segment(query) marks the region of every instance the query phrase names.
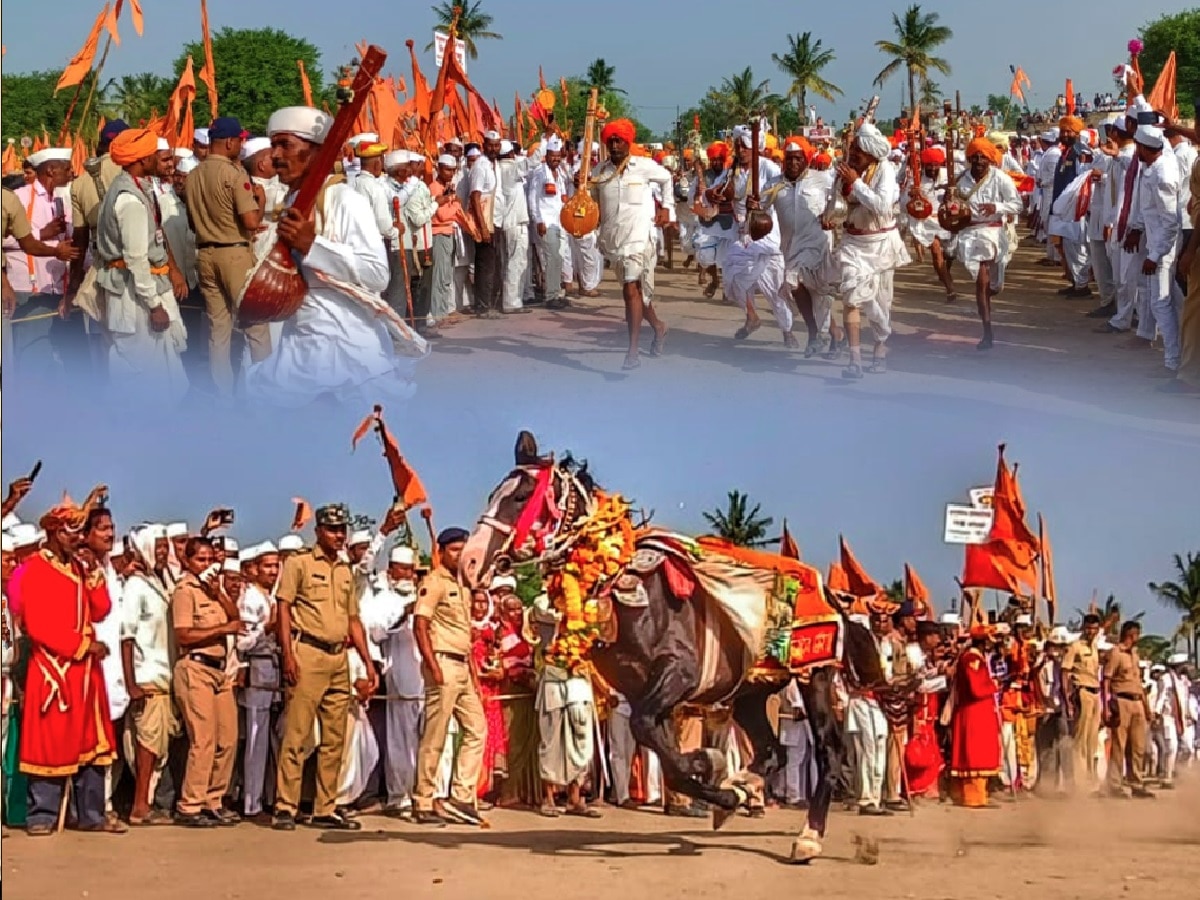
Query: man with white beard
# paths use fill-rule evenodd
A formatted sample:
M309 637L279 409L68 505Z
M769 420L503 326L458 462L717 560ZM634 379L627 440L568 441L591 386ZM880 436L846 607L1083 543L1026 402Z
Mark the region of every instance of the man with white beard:
M273 720L278 718L278 709L282 699L278 642L275 634L277 614L274 593L280 569L279 552L272 543L266 542L246 550L245 558L254 563L252 578L248 580L238 602L240 617L247 629L236 639L239 657L247 663L244 688L239 694L238 701L243 710L243 734L245 742L243 761L243 814L246 819L263 826L271 824L271 816L263 811L269 748L273 746L278 753L278 742Z
M362 620L370 641L380 649L382 660L382 677L386 698L386 750L383 754L387 796L384 814L398 816L411 811L423 704L424 684L420 668L420 656L413 631L411 613L417 598L415 571L417 556L412 547L398 546L391 551L387 571L377 576L370 592L364 596L361 609Z

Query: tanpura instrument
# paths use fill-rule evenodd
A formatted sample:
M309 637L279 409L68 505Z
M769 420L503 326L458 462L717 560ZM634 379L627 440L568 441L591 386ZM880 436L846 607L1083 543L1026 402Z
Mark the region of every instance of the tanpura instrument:
M760 188L759 136L762 125L762 116L755 116L751 125L751 164L747 199L759 200ZM772 231L773 225L773 220L770 214L760 209L748 210L747 217L747 230L752 240L756 241L764 237Z
M957 184L957 175L955 171L955 154L961 128L961 95L956 91L956 108L952 111L948 99L944 104L944 110L947 120L947 188L938 212L938 224L946 231L952 234L957 234L970 225L972 220L972 215L969 205L962 196Z
M298 310L308 289L297 259L290 248L280 240L276 240L250 271L248 278L237 299L237 316L240 326L287 320ZM374 45L367 48L355 77L348 88L338 88L339 108L322 145L304 178L290 207L306 220L312 216L319 195L328 177L333 171L356 120L386 59L386 52Z
M906 205L906 211L911 218L918 220L926 220L934 213L931 201L922 192L922 177L921 154L924 142L922 130L920 126L920 107L919 103L914 111L913 122L917 123L917 127L908 132L908 157L912 181L909 191L910 198Z
M598 88L592 88L589 97L584 127L583 141L584 151L582 155L578 187L572 196L565 201L560 213L560 223L564 231L576 238L581 238L595 231L599 224L600 214L598 203L590 194L589 183L592 156L591 151L594 135L598 104Z
M844 164L848 164L849 153L853 145L857 131L863 124L872 121L881 99L879 95L874 95L861 117L847 125L844 135L843 150L841 160ZM823 223L828 227L832 227L836 210L837 198L845 191L845 184L840 175L835 178L826 207L821 218Z

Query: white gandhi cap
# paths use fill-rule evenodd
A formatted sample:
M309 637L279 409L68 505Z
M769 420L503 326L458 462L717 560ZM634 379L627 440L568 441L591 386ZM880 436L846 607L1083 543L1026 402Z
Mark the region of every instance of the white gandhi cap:
M244 142L241 149L240 154L241 159L245 160L264 150L269 150L271 145L268 137L252 137Z
M280 538L277 549L281 552L290 552L299 551L304 549L303 539L297 535L293 534L289 534Z
M413 548L405 546L399 546L392 549L389 558L389 563L404 566L414 566L416 563L416 555Z
M27 160L35 169L46 163L58 161L59 162L70 162L72 155L72 150L69 148L47 148L30 155Z

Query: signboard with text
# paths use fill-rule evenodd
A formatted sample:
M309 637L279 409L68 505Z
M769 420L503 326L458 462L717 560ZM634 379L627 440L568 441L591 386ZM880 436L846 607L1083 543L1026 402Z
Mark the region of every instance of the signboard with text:
M992 509L958 504L947 504L944 531L944 542L950 544L982 544L986 542L992 526L993 514Z
M438 68L442 67L446 47L449 41L449 37L446 33L435 31L434 36L435 62ZM458 66L465 75L467 71L466 63L467 59L466 48L463 41L456 39L454 50Z

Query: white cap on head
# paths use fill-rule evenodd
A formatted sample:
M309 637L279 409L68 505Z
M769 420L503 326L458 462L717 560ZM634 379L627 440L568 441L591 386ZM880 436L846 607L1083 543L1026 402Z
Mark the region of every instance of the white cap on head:
M1185 653L1172 653L1167 660L1167 665L1172 666L1185 665L1188 661L1188 655Z
M7 531L13 528L21 523L20 518L13 513L9 513L0 520L0 530Z
M452 168L457 168L458 164L458 159L449 154L442 154L437 159L437 164L440 166L444 166Z
M514 147L511 141L504 139L500 140L500 155L503 156L507 155L513 151Z
M498 575L491 580L490 587L490 591L498 591L502 589L508 589L514 592L516 591L517 581L515 577L511 575Z
M255 546L253 555L246 555L250 559L257 559L270 554L278 553L278 548L270 541L265 541Z
M491 141L498 141L502 139L500 133L494 130L490 130L485 132L483 136L484 140Z
M347 546L353 546L370 543L372 539L372 534L370 530L362 529L353 532L347 542Z
M254 544L243 549L239 555L239 559L249 562L256 560L258 555L260 544Z
M1098 651L1110 651L1115 647L1107 637L1102 635L1097 642L1096 646Z
M1134 135L1134 139L1137 144L1152 150L1162 150L1165 141L1163 131L1159 126L1150 125L1139 125Z
M351 148L357 148L359 144L368 143L379 143L379 137L376 133L367 132L357 134L349 138L347 142Z
M267 132L270 137L280 133L289 133L315 144L323 144L333 121L330 115L318 109L302 106L292 106L278 110L272 114L268 121Z
M473 159L478 157L482 155L481 149L474 147L466 152L466 159Z
M444 147L456 146L460 148L464 146L463 142L459 139L455 137L446 140L443 144Z
M957 613L947 612L940 617L940 623L943 625L950 625L957 626L961 624L961 619Z
M278 544L278 550L281 552L292 552L304 550L304 541L299 535L289 534L280 538Z
M561 152L563 149L563 142L560 136L556 135L552 135L545 141L545 148L546 152Z
M413 548L406 546L397 546L392 549L389 558L389 563L392 564L406 566L415 566L417 561L416 553Z
M408 151L408 161L414 163L419 163L425 160L426 156L422 152L416 151Z
M264 150L269 150L271 145L269 137L252 137L243 142L242 148L240 152L240 159L245 160Z
M35 169L48 162L69 162L72 157L72 148L47 148L31 154L26 159Z
M1058 133L1056 129L1044 131L1040 136L1044 142L1051 143L1057 141L1058 137Z
M158 152L166 151L170 151L171 149L170 145L165 138L159 137L156 144Z
M241 561L235 556L226 556L222 566L223 571L239 573L241 572Z
M409 153L405 150L401 149L391 151L384 155L384 167L389 170L409 162Z
M1051 631L1047 639L1048 644L1064 646L1071 643L1071 636L1068 630L1063 626L1055 626Z
M185 537L189 535L189 529L185 522L170 523L166 527L166 535L168 538Z
M1014 624L1018 626L1032 626L1032 616L1028 614L1020 614L1014 619Z
M193 154L179 159L176 165L176 171L182 174L187 174L195 169L199 166L199 161Z
M16 549L16 544L11 534L7 533L0 534L0 551L7 553L13 553Z
M184 147L176 147L173 152L175 157L180 158L194 158L195 154L191 149Z
M209 130L206 128L196 128L193 133L193 142L206 146L210 145Z
M239 546L236 540L228 537L218 538L221 546L227 556L235 556L238 554Z

